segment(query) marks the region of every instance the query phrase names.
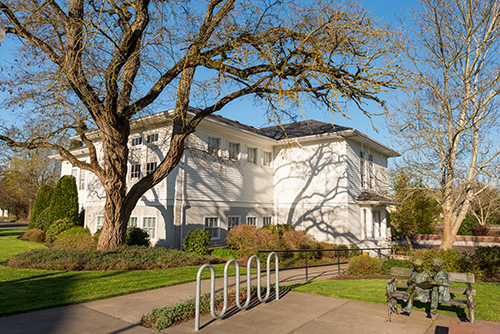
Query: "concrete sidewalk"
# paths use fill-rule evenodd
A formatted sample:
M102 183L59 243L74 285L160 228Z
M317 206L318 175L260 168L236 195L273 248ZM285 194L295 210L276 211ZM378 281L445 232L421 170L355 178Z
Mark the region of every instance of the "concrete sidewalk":
M208 316L201 318L201 333L359 333L406 333L410 334L439 333L448 333L448 327L451 320L460 320L456 317L440 314L432 322L424 312L414 311L411 316L394 315L391 323L385 322L387 315L386 306L328 297L281 291L279 301L272 298L266 303L254 301L247 310L241 311L236 308L228 310L224 319L215 320ZM155 333L155 331L137 325L142 316L154 308L173 305L195 295L195 282L186 284L153 290L108 299L27 313L0 318L0 333L86 334L115 333ZM280 284L291 284L305 281L305 269L280 271ZM309 279L328 279L337 275L337 267L310 268ZM163 331L167 333L194 333L194 319ZM478 320L478 324L491 326L500 333L500 323L489 323ZM209 291L209 281L203 281L202 291ZM216 279L216 289L222 288L223 279ZM234 285L234 277L229 281ZM271 281L274 282L274 274Z

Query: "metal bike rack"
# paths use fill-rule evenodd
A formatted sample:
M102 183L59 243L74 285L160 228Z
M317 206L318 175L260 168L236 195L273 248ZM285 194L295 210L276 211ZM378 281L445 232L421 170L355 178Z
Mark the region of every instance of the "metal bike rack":
M200 267L197 274L196 295L195 332L199 330L200 309L201 289L201 276L203 271L207 268L209 268L211 276L210 291L210 312L213 318L218 319L222 318L227 310L228 290L228 269L231 264L234 263L236 268L236 303L238 308L242 310L247 308L250 303L251 297L251 264L254 259L257 264L257 294L258 298L261 302L265 302L269 299L271 290L270 279L270 267L271 257L274 256L276 265L275 276L276 300L279 300L279 262L277 252L271 252L267 258L267 288L265 297L262 297L261 288L261 265L259 257L256 255L251 256L248 260L247 265L247 298L245 303L241 306L240 299L240 267L238 262L234 259L230 259L226 264L224 268L224 301L223 308L219 314L215 314L215 272L213 266L210 264L206 264Z

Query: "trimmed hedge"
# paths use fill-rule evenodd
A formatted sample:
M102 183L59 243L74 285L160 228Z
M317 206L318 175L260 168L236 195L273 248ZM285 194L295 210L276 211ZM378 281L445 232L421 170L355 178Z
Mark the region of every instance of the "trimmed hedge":
M195 229L188 232L183 240L183 249L188 252L194 253L200 255L206 255L209 253L208 246L211 239L211 235L208 231L200 229Z
M129 227L126 231L126 245L131 246L144 246L149 247L150 245L150 238L148 233L140 228L136 227Z
M55 241L55 245L58 247L70 248L81 249L95 249L96 245L90 232L88 229L80 226L76 226L71 228L60 233Z
M67 217L66 218L58 220L50 225L47 230L46 235L46 242L51 243L55 241L61 233L72 228L76 226L76 224Z

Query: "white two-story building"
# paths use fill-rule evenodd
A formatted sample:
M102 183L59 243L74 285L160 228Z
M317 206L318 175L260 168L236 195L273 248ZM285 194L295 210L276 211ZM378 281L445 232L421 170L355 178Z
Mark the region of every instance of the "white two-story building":
M399 156L397 152L353 129L316 121L306 121L259 129L215 115L206 118L189 139L181 162L168 177L144 195L135 208L128 224L142 228L148 232L154 245L180 249L184 237L190 229L206 229L212 234L212 243L223 244L231 227L241 224L250 224L261 227L267 224L287 224L310 233L318 240L338 244L356 244L362 247L386 247L390 231L386 206L393 203L386 197L388 177L387 164L388 158ZM168 150L171 130L171 112L164 112L135 120L132 124L128 179L129 187L141 177L154 170ZM66 160L62 165L62 173L75 175L78 184L80 205L85 215L85 225L93 232L102 226L105 194L98 179L91 173L74 167ZM88 159L87 148L77 148L71 152L81 159ZM99 135L96 131L89 134L99 150Z

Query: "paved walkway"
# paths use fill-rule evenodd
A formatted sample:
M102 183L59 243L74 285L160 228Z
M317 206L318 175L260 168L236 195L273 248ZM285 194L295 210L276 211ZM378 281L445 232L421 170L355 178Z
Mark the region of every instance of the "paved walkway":
M428 318L425 312L414 311L411 316L394 315L391 323L385 322L387 315L386 306L328 297L281 291L279 300L271 299L266 303L255 302L246 310L230 309L223 320L215 320L208 316L201 318L201 333L350 333L398 333L413 334L448 333L449 321L460 320L455 316L439 314L434 321ZM173 305L195 295L195 282L191 283L75 305L44 310L0 318L0 333L16 334L21 333L65 334L138 333L156 333L155 331L136 325L144 314L157 307ZM305 281L305 269L280 271L280 284L291 284ZM337 267L310 268L309 279L323 278L327 279L337 275ZM194 333L194 319L163 331L165 333ZM477 321L478 325L487 325L500 333L500 323ZM216 289L222 288L222 279L216 279ZM204 281L202 289L206 292L209 288L209 281Z

